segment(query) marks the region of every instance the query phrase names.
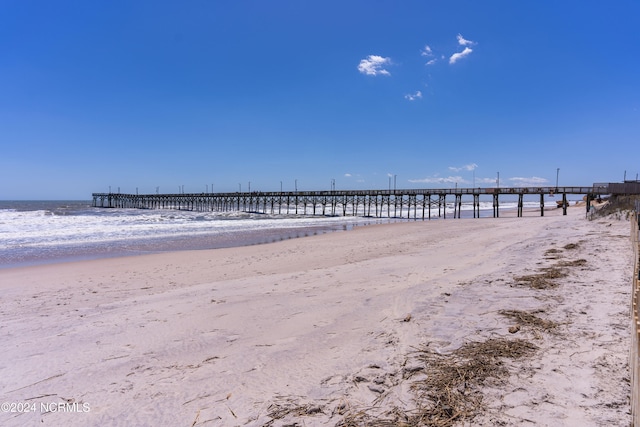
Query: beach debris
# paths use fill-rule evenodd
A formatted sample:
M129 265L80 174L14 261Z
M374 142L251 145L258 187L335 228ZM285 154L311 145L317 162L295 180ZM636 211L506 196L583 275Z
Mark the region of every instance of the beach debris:
M419 372L423 371L426 368L422 365L416 364L412 365L403 367L403 378L406 379Z
M267 415L272 419L263 426L272 426L276 420L282 420L288 417L299 418L305 416L312 416L324 413L324 406L312 403L297 403L295 398L292 397L270 404L267 410ZM292 425L298 425L297 423Z
M535 289L550 289L558 287L558 284L552 280L565 277L569 274L565 270L556 266L548 267L540 269L541 273L516 277L513 279L520 285L525 285Z
M513 334L519 332L520 330L520 325L515 325L510 327L509 327L508 331Z
M341 405L339 414L343 417L335 426L340 427L372 426L377 427L397 426L412 427L424 426L449 427L460 424L468 425L470 421L484 409L482 387L490 383L494 385L503 383L510 374L503 359L518 359L530 356L537 350L536 346L525 340L517 339L496 338L481 342L470 342L448 354L439 353L426 347L412 352L412 359L416 362L404 369L420 374L410 386L414 394L414 403L411 409L395 407L386 410L376 405L366 408L353 408ZM384 391L375 389L375 385L370 385L369 390L379 392Z
M230 412L233 417L237 419L237 417L233 410L227 405L225 403L225 405Z
M562 256L563 251L555 248L551 248L553 249L548 249L544 254L545 259L549 260L553 260L561 258Z
M406 315L402 321L403 322L407 322L411 321L412 317L412 316L410 313Z
M192 424L191 423L191 427L194 427L197 423L199 419L200 415L200 411L199 409L194 420Z
M268 406L267 415L271 418L264 426L296 425L302 418L325 414L327 405L332 406L330 418L340 417L335 425L341 427L371 426L378 427L395 426L416 427L421 426L450 427L462 423L468 423L485 409L483 402L483 388L487 386L494 387L504 383L509 375L508 363L503 363L505 359L519 359L532 356L538 347L524 339L493 338L480 342L468 342L452 352L444 353L429 348L429 344L410 353L401 372L380 372L381 368L378 364L370 364L365 368L374 370L373 375L355 375L351 378L354 384L367 383L367 390L378 395L370 407L352 406L346 403L344 395L338 402L330 401L323 403L305 403L294 397L283 397ZM399 382L412 377L409 388L414 396L412 406L405 408L384 406L379 404ZM542 329L552 329L556 323L535 316L545 310L540 310L529 313L515 310L502 310L499 314L518 320L517 328L529 324Z
M587 264L587 260L585 259L576 259L578 260L568 261L562 261L558 263L559 266L566 267L572 267L583 266Z
M543 275L527 275L514 278L518 285L527 286L531 288L541 290L546 289L550 289L555 288L559 286L558 284L549 280Z
M560 285L552 280L563 278L568 276L567 267L577 267L587 265L587 259L578 259L571 261L560 261L550 267L546 267L539 269L540 273L515 277L516 285L525 285L535 289L550 289L558 287ZM572 249L578 245L576 244L569 244L564 247L567 248Z
M417 357L425 363L429 375L412 385L423 399L422 414L423 425L451 426L460 421L469 421L478 413L482 406L482 398L481 387L489 380L499 383L510 374L502 360L506 358L517 359L533 354L537 347L526 340L490 339L483 342L469 342L448 355L426 350L421 352Z
M543 319L535 315L544 312L544 310L537 310L532 312L528 312L519 310L500 310L498 313L503 316L516 320L518 328L516 331L512 332L511 329L515 327L513 325L508 331L512 333L519 331L521 326L527 326L542 330L549 332L557 327L557 323L552 321Z

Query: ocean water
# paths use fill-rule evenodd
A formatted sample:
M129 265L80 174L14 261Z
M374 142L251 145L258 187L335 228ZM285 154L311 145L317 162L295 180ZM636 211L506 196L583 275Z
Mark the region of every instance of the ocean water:
M0 201L0 268L32 265L56 262L194 249L209 249L258 244L335 231L349 230L356 226L385 222L391 220L351 217L311 217L277 216L237 212L200 212L168 210L113 209L93 208L90 201Z
M90 201L0 201L0 268L22 266L67 261L196 249L210 249L266 243L309 235L348 230L358 226L397 221L402 219L377 218L277 215L237 212L202 212L170 210L109 209L92 207ZM481 203L482 216L492 216L492 204L486 201ZM471 202L465 202L462 209L462 217L473 217ZM516 202L507 200L499 206L501 210L516 208ZM525 209L539 207L539 202L525 202ZM448 217L453 215L453 203L448 203L446 209ZM407 217L407 212L397 211L398 216ZM432 216L437 217L437 208L432 209Z

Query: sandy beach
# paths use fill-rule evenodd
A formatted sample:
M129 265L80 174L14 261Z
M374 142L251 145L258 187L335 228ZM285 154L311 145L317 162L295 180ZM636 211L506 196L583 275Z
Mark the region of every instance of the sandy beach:
M471 343L518 343L523 351L481 359L498 363L488 377L452 384L449 395L478 403L457 408L445 401L444 414L463 426L628 426L630 421L628 356L630 341L630 302L632 263L628 221L621 217L586 221L583 207L570 207L568 216L551 209L542 218L531 212L524 218L453 219L364 226L352 230L246 247L180 252L0 270L0 378L0 424L7 426L299 426L373 425L374 419L405 426L427 421L435 393L427 382L468 362L458 351Z

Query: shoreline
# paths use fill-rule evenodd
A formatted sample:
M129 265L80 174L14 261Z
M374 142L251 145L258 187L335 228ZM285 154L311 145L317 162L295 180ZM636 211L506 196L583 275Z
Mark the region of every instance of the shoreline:
M371 224L342 224L331 226L325 225L296 228L279 228L264 230L252 230L228 232L222 235L218 234L209 236L190 236L167 238L140 239L133 242L111 242L94 246L87 248L83 245L79 245L75 248L66 248L63 254L48 257L45 255L35 256L26 260L15 261L0 265L0 271L7 269L76 262L116 258L123 258L166 253L189 251L202 251L267 244L279 241L335 232L347 231L353 228Z
M630 273L629 222L608 220L585 221L582 209L572 208L566 218L559 213L541 217L401 222L258 245L203 251L187 251L0 270L0 325L6 338L0 368L5 381L0 392L2 401L48 403L71 401L89 406L89 412L0 414L3 425L42 423L46 425L130 424L259 425L299 421L309 425L333 425L343 418L376 407L381 417L394 406L410 412L416 401L410 386L425 372L412 357L417 347L445 355L468 343L494 338L527 340L538 348L534 357L506 363L511 375L502 382L488 382L482 390L487 405L474 420L474 425L514 424L532 420L539 424L628 425L628 375ZM570 265L555 287L536 289L518 284L517 279L564 262ZM524 325L514 334L508 330L517 323L499 314L501 310L524 310L559 325L554 334Z
M389 218L357 217L359 222L346 222L330 225L325 224L314 226L269 228L265 229L238 230L208 235L189 235L172 237L142 238L129 241L125 240L88 244L66 245L47 251L40 249L34 249L32 254L15 255L10 251L4 256L5 260L0 265L0 270L25 267L104 259L196 250L209 250L267 244L279 241L335 232L348 231L358 227L374 225L418 221L430 221L455 220L452 212L446 218L434 216L430 219L393 217ZM464 211L461 219L493 219L491 210L486 209L481 211L481 217L473 218L471 211ZM502 217L516 217L517 208L504 208L500 210ZM528 208L523 211L523 217L540 216L539 208ZM546 206L545 213L555 214L557 209L551 206ZM344 217L351 220L355 217Z

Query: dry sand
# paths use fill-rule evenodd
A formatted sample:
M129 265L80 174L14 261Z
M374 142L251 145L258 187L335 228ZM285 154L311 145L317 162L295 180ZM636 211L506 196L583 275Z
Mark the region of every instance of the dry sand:
M360 227L356 230L240 248L184 252L0 270L0 402L4 402L0 422L3 426L258 426L375 425L372 420L391 420L388 425L400 425L400 418L432 405L418 388L432 374L424 356L445 360L465 343L521 339L537 348L529 357L499 359L506 376L459 384L451 391L483 403L475 417L460 420L458 425L625 426L630 423L628 356L630 342L629 313L632 267L628 221L611 218L587 222L582 208L571 208L567 217L555 209L542 218L531 212L524 218L453 219ZM528 323L526 313L543 322ZM454 418L456 408L444 408Z

